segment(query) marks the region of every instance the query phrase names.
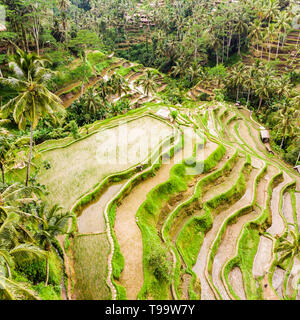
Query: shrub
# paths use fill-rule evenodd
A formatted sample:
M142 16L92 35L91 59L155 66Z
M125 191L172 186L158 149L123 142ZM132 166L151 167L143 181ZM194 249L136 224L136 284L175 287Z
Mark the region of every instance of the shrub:
M167 259L167 255L166 250L160 247L156 246L152 251L148 259L148 263L151 268L153 269L153 273L158 281L166 282L169 281L170 275L171 266L169 260Z
M80 138L80 135L78 130L78 126L75 120L71 120L73 121L70 121L69 125L71 133L74 139L76 139Z

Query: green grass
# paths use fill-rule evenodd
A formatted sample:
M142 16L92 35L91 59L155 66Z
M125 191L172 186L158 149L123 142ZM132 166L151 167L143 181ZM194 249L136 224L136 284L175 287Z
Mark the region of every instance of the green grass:
M110 290L106 282L107 272L107 262L109 251L109 245L106 234L98 234L100 235L78 236L74 237L74 267L76 274L76 282L74 288L76 299L81 300L107 300L111 299L111 295Z

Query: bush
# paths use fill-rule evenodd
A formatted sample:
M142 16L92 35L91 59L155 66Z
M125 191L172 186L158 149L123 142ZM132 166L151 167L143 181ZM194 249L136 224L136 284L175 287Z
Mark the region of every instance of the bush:
M76 139L80 138L80 135L78 130L78 126L75 120L72 120L69 124L70 130L72 135L74 139Z
M170 275L170 263L167 258L167 255L166 250L157 246L157 247L153 249L148 259L148 263L151 268L153 269L153 273L158 281L166 282L169 281Z
M16 265L16 270L21 273L21 275L25 276L28 280L34 284L39 284L37 283L45 282L46 278L46 259L34 259L29 261L25 261ZM55 286L59 286L61 281L62 275L62 270L59 259L53 251L49 257L49 283Z

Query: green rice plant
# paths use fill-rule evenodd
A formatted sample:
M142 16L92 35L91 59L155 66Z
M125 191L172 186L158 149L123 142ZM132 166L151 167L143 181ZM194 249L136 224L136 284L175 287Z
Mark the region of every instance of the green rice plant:
M109 252L109 245L106 234L98 234L100 235L76 236L74 239L74 246L73 250L74 254L74 267L76 274L76 281L74 291L76 298L80 300L106 300L111 299L111 294L108 286L105 281L107 273L107 265L106 263Z

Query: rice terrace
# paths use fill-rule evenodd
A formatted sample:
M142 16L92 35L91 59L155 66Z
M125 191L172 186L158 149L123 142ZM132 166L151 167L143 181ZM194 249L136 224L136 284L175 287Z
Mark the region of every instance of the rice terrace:
M44 1L30 0L14 4L5 0L0 1L0 51L0 170L0 300L300 300L300 141L299 137L300 83L299 57L300 33L297 22L300 12L299 5L293 1L268 0L226 1L135 1L99 0L57 1L54 9Z

